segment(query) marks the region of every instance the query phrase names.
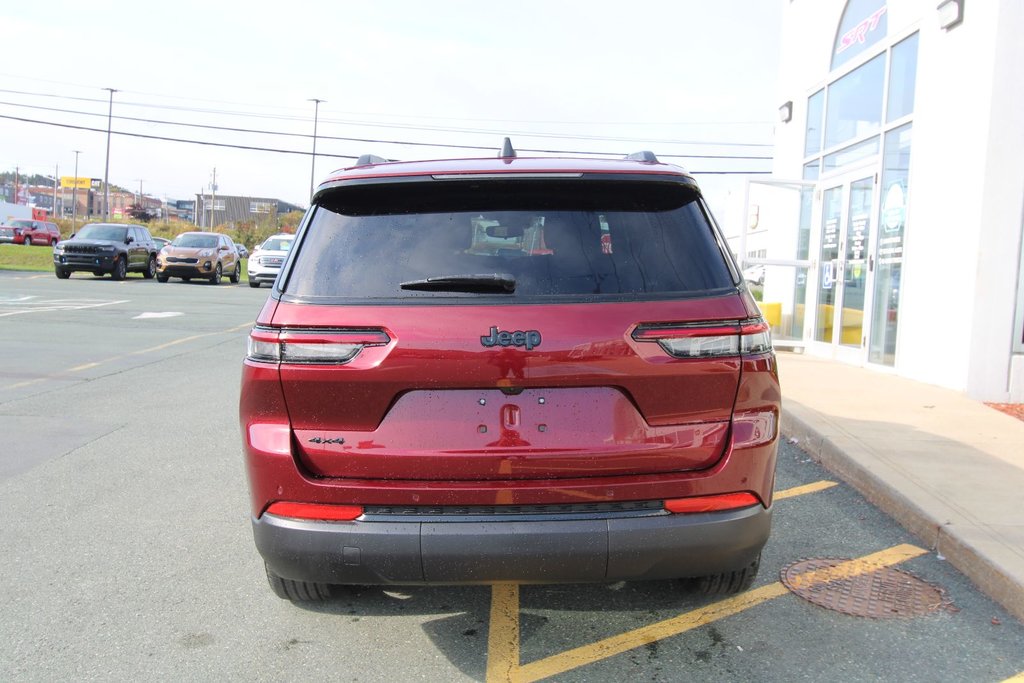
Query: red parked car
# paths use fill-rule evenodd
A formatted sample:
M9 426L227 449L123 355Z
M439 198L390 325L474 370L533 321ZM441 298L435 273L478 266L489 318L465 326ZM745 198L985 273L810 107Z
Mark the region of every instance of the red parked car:
M242 377L240 417L249 477L253 531L273 591L292 600L326 599L331 585L606 581L697 577L706 592L734 592L751 586L769 533L781 396L769 332L692 177L646 152L619 160L517 158L508 141L499 158L395 163L368 156L320 184L280 275L251 333Z
M15 219L6 225L0 226L0 243L22 244L27 246L35 244L40 245L54 246L60 241L61 235L58 226L51 222L26 219Z

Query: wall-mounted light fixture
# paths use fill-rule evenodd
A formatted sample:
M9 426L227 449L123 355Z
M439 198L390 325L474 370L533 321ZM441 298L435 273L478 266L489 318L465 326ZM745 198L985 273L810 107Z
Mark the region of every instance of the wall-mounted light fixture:
M937 6L939 25L941 29L949 30L963 22L964 0L945 0Z
M781 122L788 123L792 119L793 109L793 101L788 101L779 107L779 114Z

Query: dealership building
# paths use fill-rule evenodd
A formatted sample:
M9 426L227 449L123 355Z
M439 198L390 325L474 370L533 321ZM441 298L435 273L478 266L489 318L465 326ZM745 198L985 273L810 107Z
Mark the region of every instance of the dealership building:
M762 306L779 344L801 347L805 352L963 391L981 400L1024 402L1024 93L1017 78L1024 61L1024 2L1017 0L793 0L785 3L775 161L772 176L749 182L744 223L730 241L749 267L763 263Z

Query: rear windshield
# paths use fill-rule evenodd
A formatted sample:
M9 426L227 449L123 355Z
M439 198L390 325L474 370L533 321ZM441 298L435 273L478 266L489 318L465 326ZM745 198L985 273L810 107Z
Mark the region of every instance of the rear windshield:
M493 296L512 301L560 297L614 299L691 296L734 287L730 272L695 189L683 184L646 181L490 181L440 181L341 188L321 199L296 253L282 293L289 299L459 299ZM512 287L486 287L488 278L497 283L513 282ZM450 281L452 286L423 282L430 279ZM484 286L465 286L482 281Z

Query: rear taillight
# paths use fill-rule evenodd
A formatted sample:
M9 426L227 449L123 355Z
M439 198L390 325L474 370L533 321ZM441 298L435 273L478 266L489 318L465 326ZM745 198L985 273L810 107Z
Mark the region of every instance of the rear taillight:
M362 506L356 505L342 505L286 502L280 501L271 504L266 510L267 514L296 519L323 521L349 521L354 520L362 515L364 510Z
M769 326L762 319L754 318L735 322L647 324L639 326L632 332L632 338L639 342L657 342L668 354L678 358L709 358L729 356L754 355L769 352L771 348Z
M749 507L760 503L760 501L754 494L747 492L734 493L703 496L664 500L664 509L669 512L678 514L722 511Z
M257 327L249 335L247 359L260 362L308 364L342 364L353 360L366 346L382 346L388 344L392 339L381 329L339 329L297 330Z

